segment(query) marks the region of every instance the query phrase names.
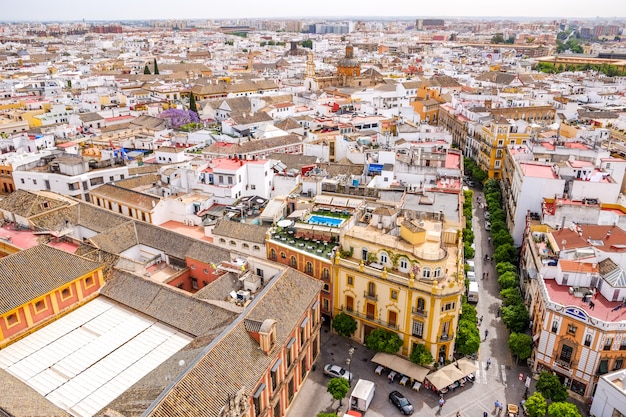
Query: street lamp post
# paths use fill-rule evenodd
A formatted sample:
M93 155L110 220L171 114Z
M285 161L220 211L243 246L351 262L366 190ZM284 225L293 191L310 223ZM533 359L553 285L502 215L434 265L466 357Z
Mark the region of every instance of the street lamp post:
M355 348L354 347L350 347L348 350L348 357L346 361L347 365L348 365L349 379L349 384L351 387L351 382L352 378L351 369L352 356L354 352Z

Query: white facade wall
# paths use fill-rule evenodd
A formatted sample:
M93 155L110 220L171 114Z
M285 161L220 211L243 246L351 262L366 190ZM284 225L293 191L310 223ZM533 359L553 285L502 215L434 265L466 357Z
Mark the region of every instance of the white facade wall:
M598 199L603 203L616 203L621 190L621 184L614 182L596 182L592 180L588 181L580 180L574 180L570 188L569 197L574 200L580 200L584 198L594 198Z
M598 382L592 405L590 410L590 414L596 417L612 417L618 415L626 415L626 371L624 369L602 376ZM621 381L621 386L614 383L611 381Z
M97 187L102 184L100 183L91 186L91 180L102 178L103 183L107 183L113 181L129 177L128 166L115 168L98 170L78 175L71 176L47 172L25 171L13 171L13 177L16 189L26 190L34 192L39 191L51 191L62 195L71 196L84 200L84 194ZM48 189L46 181L50 182Z
M540 177L532 177L526 176L522 178L515 175L513 179L513 183L511 187L511 192L514 197L515 204L513 205L514 211L512 215L514 223L511 233L514 240L514 245L519 246L522 244L527 212L541 212L542 204L544 198L554 198L555 194L561 195L565 184L564 179L551 179Z

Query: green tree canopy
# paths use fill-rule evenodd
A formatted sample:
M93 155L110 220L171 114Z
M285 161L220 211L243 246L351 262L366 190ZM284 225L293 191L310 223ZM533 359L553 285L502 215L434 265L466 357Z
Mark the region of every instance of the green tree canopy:
M372 331L365 340L365 346L373 350L380 352L393 353L397 353L403 343L402 339L394 332L381 328L377 328Z
M529 335L522 333L511 333L508 342L508 346L510 351L519 359L524 360L528 359L531 355L532 351L532 339Z
M559 379L558 376L550 372L542 371L535 385L536 390L542 394L544 398L557 402L563 401L568 397L567 391Z
M509 262L505 261L506 262L501 262L496 264L496 272L500 275L506 272L512 272L517 273L517 267Z
M497 247L504 245L510 245L512 246L514 242L512 237L507 229L499 227L501 223L506 227L504 222L497 220L492 225L492 240L493 244Z
M516 263L518 257L517 250L513 245L509 244L504 244L497 247L496 248L493 256L496 264L502 262L508 261L514 263Z
M528 327L530 321L529 314L528 310L524 304L518 304L512 306L502 307L501 312L502 320L508 329L513 332L521 332L525 331Z
M147 64L144 67L144 74L148 75L151 74L150 70Z
M481 340L478 328L476 325L476 321L463 320L459 320L457 339L455 345L456 351L464 355L470 355L478 352Z
M305 48L312 49L313 45L313 44L312 40L304 40L301 42L301 46Z
M340 335L344 337L351 337L355 332L357 327L357 323L352 317L347 314L342 312L336 316L333 320L332 325L333 329Z
M194 93L190 93L190 101L189 106L190 110L196 113L197 115L198 111Z
M517 288L519 283L519 279L517 274L509 271L502 274L498 277L498 282L499 286L503 289L512 288Z
M581 414L575 404L563 402L553 402L548 408L548 413L550 417L581 417Z
M500 297L502 301L502 305L506 307L511 305L522 304L523 300L521 296L517 287L509 287L511 288L506 288L500 291Z
M424 344L418 344L414 346L414 347L408 359L412 362L422 366L430 365L434 360L431 352L426 348Z
M329 413L321 412L316 415L316 417L337 417L337 414L333 413Z
M327 391L331 394L334 400L338 400L340 407L342 404L342 400L347 394L350 388L349 381L344 378L332 378L328 383L327 387Z
M158 64L157 63L156 58L154 58L154 74L159 74Z
M491 43L497 44L501 44L505 43L504 37L502 33L496 33L491 39Z
M526 409L528 413L529 417L544 417L546 413L547 409L547 404L545 399L540 392L536 392L529 396L525 403Z

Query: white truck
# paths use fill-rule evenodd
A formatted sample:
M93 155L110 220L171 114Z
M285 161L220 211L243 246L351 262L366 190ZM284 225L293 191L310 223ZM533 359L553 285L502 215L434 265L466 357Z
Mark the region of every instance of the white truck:
M375 391L375 383L369 380L359 379L350 397L350 408L361 412L365 413L369 407L373 398Z
M468 290L467 299L468 303L478 303L479 297L479 287L477 282L470 282Z

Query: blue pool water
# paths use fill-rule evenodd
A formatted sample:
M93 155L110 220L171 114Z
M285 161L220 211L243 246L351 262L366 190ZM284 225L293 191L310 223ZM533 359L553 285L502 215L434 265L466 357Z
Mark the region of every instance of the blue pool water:
M309 217L308 222L310 224L322 225L327 226L337 227L342 224L344 220L342 219L323 216L317 215L313 215Z

